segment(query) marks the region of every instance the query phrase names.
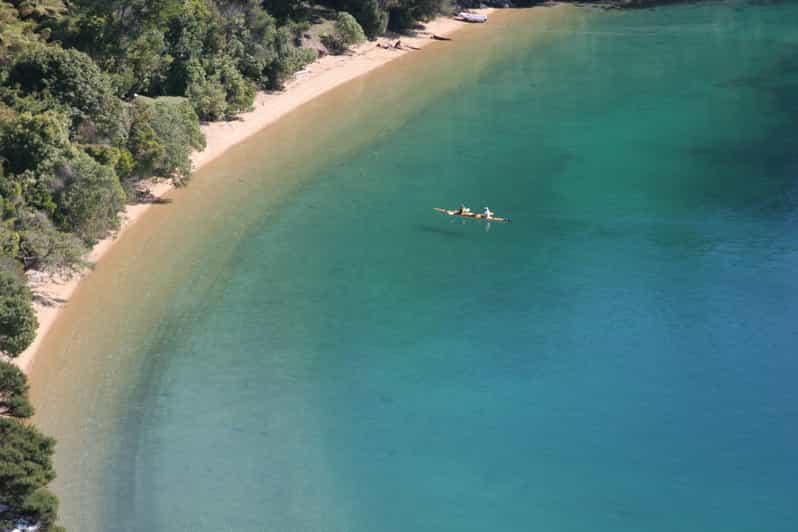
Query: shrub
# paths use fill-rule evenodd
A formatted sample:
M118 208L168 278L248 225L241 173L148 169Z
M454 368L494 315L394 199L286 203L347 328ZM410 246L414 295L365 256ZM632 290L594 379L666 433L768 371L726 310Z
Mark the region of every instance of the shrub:
M116 144L124 135L124 121L120 119L121 103L115 96L109 76L100 70L88 55L73 49L64 49L58 46L37 45L26 47L16 58L10 69L6 83L11 86L18 86L24 94L46 94L70 109L71 131L75 134L81 131L84 140L94 141L94 138L86 139L87 134Z
M50 272L66 272L75 271L84 266L82 257L85 252L85 248L79 238L71 234L58 231L53 225L49 218L42 213L22 210L16 223L19 242L18 258L27 269L33 269Z
M353 16L346 12L340 12L337 17L334 28L336 34L343 44L346 46L363 42L367 39L361 26Z
M29 386L25 376L19 368L7 362L0 360L0 415L9 416L19 418L30 418L33 414L33 408L28 398Z
M134 102L134 117L129 140L128 147L137 164L136 173L140 175L152 175L174 179L179 184L189 175L191 170L190 155L192 149L202 149L205 145L205 139L199 127L199 119L190 102L186 98L169 97L153 98L139 97Z
M52 111L47 111L40 114L34 115L29 112L24 112L0 123L0 152L5 160L6 167L10 173L19 173L40 168L50 168L64 152L69 144L68 124L66 118L59 113Z
M28 287L13 276L5 272L0 272L0 353L13 357L17 356L28 347L35 337L38 323L32 307L32 296Z
M325 33L320 36L321 43L322 43L330 54L335 55L339 55L344 53L347 49L341 38L336 34Z
M386 31L388 23L388 13L380 5L379 0L365 0L355 5L352 13L360 24L366 36L370 38L374 38L382 34Z
M107 235L109 231L119 227L118 213L124 208L126 196L113 169L99 163L81 151L77 151L70 160L65 160L60 167L58 173L65 185L57 197L58 208L56 219L62 228L75 233L88 243L93 243Z
M51 460L55 443L53 439L45 436L32 426L11 419L0 417L0 503L10 506L12 511L19 514L26 501L30 496L55 478Z

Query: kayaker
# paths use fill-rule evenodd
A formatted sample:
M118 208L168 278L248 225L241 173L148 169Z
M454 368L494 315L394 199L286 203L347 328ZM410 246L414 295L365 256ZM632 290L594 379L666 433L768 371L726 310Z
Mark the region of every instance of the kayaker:
M484 209L483 214L485 218L492 218L494 214L487 206Z
M462 215L466 215L471 213L471 209L462 204L462 202L458 210L457 214Z

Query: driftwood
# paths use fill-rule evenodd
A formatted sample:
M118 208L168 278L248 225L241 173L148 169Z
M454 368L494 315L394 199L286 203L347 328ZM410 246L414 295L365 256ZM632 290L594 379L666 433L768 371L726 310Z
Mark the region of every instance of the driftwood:
M448 37L442 36L435 34L433 34L431 38L435 40L444 41L451 41L452 39Z

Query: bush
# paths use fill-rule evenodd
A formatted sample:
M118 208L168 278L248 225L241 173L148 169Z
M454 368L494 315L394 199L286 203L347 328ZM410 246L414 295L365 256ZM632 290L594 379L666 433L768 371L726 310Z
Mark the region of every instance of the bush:
M45 436L32 426L11 419L0 417L0 503L11 507L11 512L21 515L26 502L35 492L49 483L55 478L51 460L55 443L53 439Z
M126 197L117 177L112 168L100 164L81 151L77 151L72 158L63 162L58 171L59 177L66 185L57 195L58 210L55 217L61 227L66 230L75 233L88 243L94 243L107 235L110 230L117 229L119 225L118 213L124 208Z
M33 116L30 112L24 112L0 123L0 152L5 160L6 167L10 173L19 173L29 170L52 167L69 145L68 123L66 118L59 113L52 111L48 111Z
M252 109L255 93L255 87L253 83L245 78L229 58L224 58L211 63L208 74L203 69L197 69L193 79L189 83L186 94L198 116L204 120L217 120L229 118L237 113Z
M35 491L25 498L22 503L20 510L21 514L26 517L29 522L40 522L43 528L49 532L55 532L55 530L63 530L59 527L54 529L53 526L56 520L59 506L59 502L57 498L53 493L46 489L42 488Z
M279 58L268 71L269 84L269 88L276 90L282 90L286 81L296 72L300 70L316 59L316 51L311 48L301 48L289 47Z
M227 106L225 89L218 79L207 79L203 76L201 80L194 81L189 84L187 90L186 95L199 119L212 121L222 119L227 116L228 104Z
M17 258L21 261L25 268L51 272L69 272L78 270L85 265L82 259L85 249L80 239L71 234L58 231L53 225L49 218L42 213L22 210L16 223L19 242L19 250Z
M94 141L95 138L86 139L87 134L117 144L124 135L124 120L120 119L121 103L115 96L109 76L100 70L88 55L73 49L66 50L58 46L37 45L27 46L16 58L10 69L6 83L10 86L18 86L24 94L48 95L69 109L71 122L71 130L75 135L80 130L85 140Z
M134 117L128 147L137 164L136 174L141 176L150 175L171 178L178 184L188 177L191 169L190 154L192 149L201 149L205 147L205 139L199 127L199 119L190 102L184 98L168 97L154 98L138 97L134 103Z
M337 17L334 28L337 36L345 46L364 42L366 38L365 34L361 26L353 16L346 12L340 12Z
M32 296L28 287L13 276L4 272L0 272L0 353L13 357L17 356L28 347L35 337L38 323L32 307Z
M352 13L355 17L366 35L370 38L374 38L385 33L388 23L388 13L380 5L379 0L365 0L356 4L352 10Z
M7 362L0 360L0 415L8 416L18 418L30 418L33 414L33 408L28 398L29 387L25 376L19 368Z
M345 12L339 13L334 26L334 32L331 34L322 34L321 41L330 54L337 55L345 53L350 45L362 42L366 40L365 33L353 16Z

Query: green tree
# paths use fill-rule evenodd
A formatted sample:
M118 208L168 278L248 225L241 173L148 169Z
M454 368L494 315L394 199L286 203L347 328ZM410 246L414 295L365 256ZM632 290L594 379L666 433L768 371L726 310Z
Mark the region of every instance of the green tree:
M124 50L109 58L107 62L109 69L112 73L113 81L117 93L128 98L136 93L147 94L157 94L163 89L173 58L168 52L163 32L157 29L152 29L138 36L125 46Z
M19 256L20 237L17 231L13 230L7 223L0 223L0 256L4 259L15 259ZM10 269L9 264L10 264L7 260L3 260L2 266L1 270L6 271Z
M78 150L71 158L62 162L57 171L58 178L66 184L56 197L57 208L56 219L62 228L75 233L88 243L93 243L107 235L109 231L119 227L118 213L124 208L126 196L117 176L112 168L98 163L83 151Z
M225 88L217 76L209 79L204 73L190 82L187 89L187 96L199 118L206 120L219 120L228 116L228 107Z
M54 227L50 219L44 213L22 208L15 223L18 239L18 258L26 268L50 272L66 272L77 271L85 265L82 257L86 250L80 239L73 234L59 231Z
M382 34L386 31L388 23L388 14L379 0L362 0L349 2L348 11L351 12L363 29L365 34L370 38L374 38Z
M346 12L342 12L338 14L334 27L334 32L331 34L325 34L321 36L322 42L331 54L341 54L346 52L351 44L356 44L365 40L365 33L353 16Z
M11 119L0 122L0 153L5 160L5 166L10 173L17 173L42 168L51 168L62 155L69 145L68 120L61 114L54 111L48 111L37 115L26 112L17 115Z
M33 427L12 419L0 417L0 503L10 507L14 513L19 513L30 496L53 480L55 476L52 464L52 458L55 442L52 438L46 437Z
M168 97L154 98L139 97L134 102L134 118L129 141L129 149L138 164L137 174L142 175L153 175L175 179L178 184L188 177L191 171L190 154L192 149L202 149L205 145L205 139L200 129L197 115L189 101L184 98Z
M35 337L38 323L32 307L32 296L29 288L9 273L0 272L0 353L12 357L17 356L28 347Z
M42 530L48 532L65 532L64 528L55 524L59 506L59 502L56 496L50 491L44 488L35 491L25 498L22 504L19 512L22 516L26 517L29 522L40 523Z
M76 50L36 44L24 48L15 58L9 70L6 85L17 87L25 94L49 95L69 110L72 133L84 141L105 140L116 144L124 139L124 122L122 104L115 96L109 76L100 70L88 55Z
M265 72L265 76L267 80L267 88L275 90L282 90L284 84L294 73L316 59L316 51L310 48L303 48L294 46L292 32L288 27L280 27L276 33L274 42L277 53L276 59L267 66Z
M29 387L25 376L20 369L13 365L4 361L0 361L0 415L4 415L19 418L27 418L33 415L33 408L28 398L28 393Z
M337 35L341 40L345 46L360 43L365 41L366 37L362 28L355 18L347 12L340 12L337 17L334 28Z

